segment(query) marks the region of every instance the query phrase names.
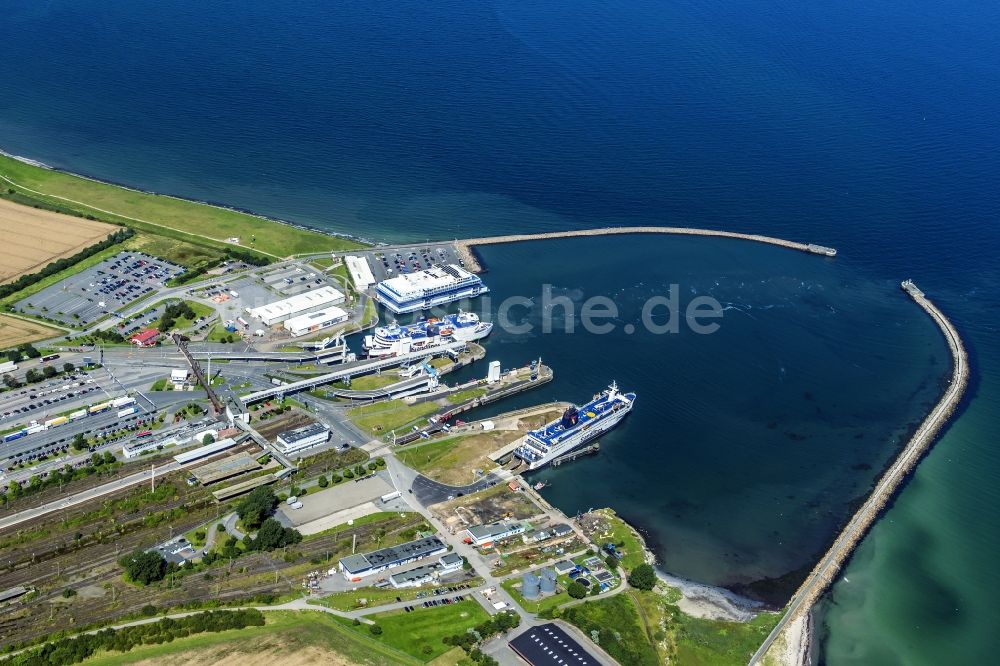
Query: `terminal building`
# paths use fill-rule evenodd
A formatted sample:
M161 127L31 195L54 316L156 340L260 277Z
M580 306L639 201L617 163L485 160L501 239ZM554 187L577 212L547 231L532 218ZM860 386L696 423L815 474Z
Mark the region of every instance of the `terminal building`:
M289 332L292 337L298 337L324 329L349 320L349 314L338 306L332 306L324 309L290 318L283 323L283 327Z
M293 296L259 307L245 309L250 315L260 320L267 326L283 322L296 316L343 303L345 298L341 292L331 286L325 286L314 290Z
M479 525L471 527L466 530L465 542L478 547L488 547L496 542L525 532L525 525L515 522L498 522L485 525Z
M454 264L437 264L427 269L397 276L381 282L376 287L375 298L388 309L396 314L416 312L467 298L473 298L489 291L479 277Z
M277 435L276 442L285 454L299 451L326 443L329 439L330 429L322 423L313 423L295 429L283 432Z
M353 582L359 582L363 577L371 576L390 568L402 565L446 552L448 548L437 536L420 539L364 554L353 554L343 558L338 563L338 569L347 580Z

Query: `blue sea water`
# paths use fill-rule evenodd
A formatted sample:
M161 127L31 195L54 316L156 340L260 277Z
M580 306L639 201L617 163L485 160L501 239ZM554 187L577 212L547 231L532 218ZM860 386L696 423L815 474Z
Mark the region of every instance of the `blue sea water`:
M552 497L563 506L613 503L650 530L666 567L707 581L736 584L793 572L818 549L849 501L891 453L893 437L920 413L946 363L940 338L894 286L910 276L954 319L970 347L976 370L963 411L862 546L822 606L820 659L829 664L985 663L996 652L999 457L993 444L1000 395L999 232L1000 114L1000 5L966 0L881 3L841 0L823 3L722 1L337 2L50 0L4 4L0 29L0 148L63 168L148 189L235 205L294 221L382 240L408 240L623 224L672 224L748 231L833 245L842 253L833 261L725 241L637 238L489 248L490 282L499 293L517 293L547 281L571 294L611 291L632 307L646 291L675 281L715 295L732 305L717 336L495 339L489 349L521 358L541 350L558 371L551 389L565 399L586 399L611 372L642 389L642 404L597 458L552 473ZM765 470L758 461L775 453L780 464ZM562 475L593 480L570 487ZM638 471L629 462L637 457L652 464ZM862 455L873 470L852 469ZM638 453L638 434L652 445Z

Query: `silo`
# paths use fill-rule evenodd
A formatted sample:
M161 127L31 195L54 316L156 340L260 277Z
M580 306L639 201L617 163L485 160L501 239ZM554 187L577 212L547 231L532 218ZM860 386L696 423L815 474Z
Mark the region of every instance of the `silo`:
M537 599L540 594L540 582L539 577L531 573L525 573L522 579L522 596L526 599Z
M540 571L540 591L543 593L554 593L556 589L556 581L557 577L555 572L551 569L547 568Z

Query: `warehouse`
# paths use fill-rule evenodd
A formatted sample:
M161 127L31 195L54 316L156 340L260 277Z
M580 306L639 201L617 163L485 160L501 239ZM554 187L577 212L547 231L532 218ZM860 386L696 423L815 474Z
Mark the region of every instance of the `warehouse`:
M298 315L315 311L319 309L343 303L345 298L341 292L329 286L325 286L318 289L297 295L256 308L247 308L246 311L252 316L259 319L267 326L280 323Z
M417 587L429 582L433 582L441 576L462 569L463 565L463 558L455 553L445 553L436 563L419 566L415 568L393 574L389 578L389 582L394 588Z
M276 442L283 452L287 454L326 443L329 438L330 428L320 423L314 423L284 432L277 435Z
M292 337L298 337L330 327L348 320L349 314L344 310L336 306L332 306L318 311L297 316L284 322L283 327L288 330Z
M367 576L373 575L389 568L406 564L427 557L446 552L448 547L437 537L428 537L365 554L352 554L340 560L337 567L347 580L356 582Z
M568 664L575 666L598 666L602 662L589 653L582 645L554 622L530 628L509 642L511 649L531 666L564 666Z

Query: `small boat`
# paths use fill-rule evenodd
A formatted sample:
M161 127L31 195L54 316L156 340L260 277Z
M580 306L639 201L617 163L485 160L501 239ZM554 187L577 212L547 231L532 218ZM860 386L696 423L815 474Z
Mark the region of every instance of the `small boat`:
M544 488L549 484L541 481L533 485L534 490L540 490Z

